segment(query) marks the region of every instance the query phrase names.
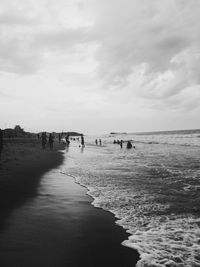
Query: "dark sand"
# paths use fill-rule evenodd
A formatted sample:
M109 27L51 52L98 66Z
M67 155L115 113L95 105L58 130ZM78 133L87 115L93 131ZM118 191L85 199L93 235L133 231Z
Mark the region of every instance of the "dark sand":
M62 267L66 266L73 267L103 267L133 267L139 258L138 253L131 249L122 246L121 242L128 238L128 234L120 227L115 224L115 219L112 214L101 209L94 208L91 204L92 198L86 195L86 189L76 184L72 178L61 174L59 168L42 176L50 167L49 162L53 168L62 163L63 158L62 154L58 152L40 152L45 154L38 158L34 156L35 160L27 160L26 164L20 164L11 171L8 184L6 184L5 168L2 168L1 173L4 173L4 179L1 178L1 182L0 213L4 212L7 216L1 217L0 236L0 266L5 267ZM40 192L40 182L44 181L43 186L52 183L56 186L50 194ZM56 190L62 191L58 196ZM61 189L57 188L59 183ZM31 181L27 182L27 177Z
M37 189L42 175L46 172L62 164L64 158L62 153L58 150L62 150L66 147L56 142L52 151L47 147L44 151L41 147L41 143L38 139L25 138L27 139L19 138L14 139L4 139L4 144L1 158L0 163L0 214L1 212L0 221L0 228L2 228L4 223L6 222L6 218L13 209L22 204L30 198L34 197L37 193Z

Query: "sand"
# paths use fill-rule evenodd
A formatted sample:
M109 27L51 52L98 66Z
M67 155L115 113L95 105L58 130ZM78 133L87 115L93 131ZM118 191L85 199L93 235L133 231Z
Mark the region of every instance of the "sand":
M5 146L1 164L0 177L0 211L3 216L1 216L0 233L0 266L7 267L25 266L34 267L80 267L84 266L91 267L134 267L139 257L137 252L121 245L121 242L128 238L128 234L119 226L115 224L115 219L112 214L101 209L95 208L91 205L92 198L86 194L87 190L76 183L73 178L62 174L58 166L63 162L63 154L57 150L62 147L56 146L55 151L42 150L37 140L16 141L10 142ZM41 195L39 188L42 179L43 184L47 183L55 178L55 186L58 182L62 186L63 194L57 199L52 202L53 196L48 194Z
M21 138L17 138L15 139L4 139L4 145L1 157L0 166L0 213L5 215L0 217L0 225L5 222L5 217L7 213L9 214L12 209L19 205L24 203L28 198L32 197L37 194L37 188L42 174L55 167L63 163L63 155L59 150L64 149L64 145L60 145L56 142L52 151L47 147L44 151L41 147L41 143L40 140L29 138L25 139Z

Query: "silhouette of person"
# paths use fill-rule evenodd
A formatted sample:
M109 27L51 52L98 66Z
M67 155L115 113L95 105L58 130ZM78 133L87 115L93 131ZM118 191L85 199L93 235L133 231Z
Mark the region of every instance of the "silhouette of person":
M99 144L101 147L102 143L101 139L99 139L99 140Z
M123 140L121 140L120 143L120 147L123 148Z
M81 153L85 152L84 151L85 146L83 144L81 147Z
M81 136L81 145L84 146L85 146L85 144L83 134Z
M66 145L69 146L70 142L68 139L69 139L69 135L68 134L65 138L66 142Z
M130 141L128 141L127 144L127 149L131 149L132 147L132 145Z
M59 141L59 145L61 141L61 135L60 132L58 136Z
M53 145L54 139L53 135L50 133L49 136L49 141L48 139L49 143L49 146L51 150L53 149Z
M1 159L1 155L3 148L3 132L0 128L0 161Z
M97 138L95 141L96 145L98 144Z
M42 148L45 149L46 148L47 138L46 132L43 132L41 137L42 141Z

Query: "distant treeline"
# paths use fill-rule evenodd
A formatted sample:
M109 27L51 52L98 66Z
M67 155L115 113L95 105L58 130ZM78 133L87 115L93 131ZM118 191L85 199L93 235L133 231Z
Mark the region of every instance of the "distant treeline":
M33 133L27 132L19 125L16 125L13 129L11 128L7 128L3 130L2 129L3 135L3 137L6 138L25 137L29 137L29 138L38 136L38 133L40 137L42 133L42 132L37 133ZM53 136L58 137L59 134L61 134L61 136L67 136L65 135L72 136L80 136L81 134L77 132L62 132L58 133L56 132L52 132ZM48 131L47 134L49 134Z
M18 125L16 125L13 129L11 128L7 128L3 130L2 129L3 135L3 137L6 138L24 137L32 137L36 135L36 134L24 131L25 130Z

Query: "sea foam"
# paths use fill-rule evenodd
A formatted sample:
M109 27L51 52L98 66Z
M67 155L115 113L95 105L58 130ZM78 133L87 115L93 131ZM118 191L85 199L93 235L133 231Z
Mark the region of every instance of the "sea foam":
M88 188L88 193L93 199L92 205L111 212L116 216L116 223L123 227L130 235L128 240L124 240L123 245L137 250L140 254L140 260L137 264L137 267L148 266L154 267L167 266L195 267L200 266L200 213L199 208L200 204L199 191L200 186L199 182L200 172L198 147L192 145L184 147L180 140L192 137L172 138L177 140L174 146L169 145L169 135L167 135L165 144L146 144L138 142L135 150L128 151L112 144L112 140L105 138L105 146L101 148L92 146L88 143L84 152L79 154L72 149L69 155L74 164L67 166L65 172L74 177L75 181Z

